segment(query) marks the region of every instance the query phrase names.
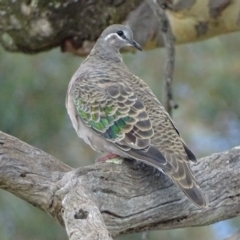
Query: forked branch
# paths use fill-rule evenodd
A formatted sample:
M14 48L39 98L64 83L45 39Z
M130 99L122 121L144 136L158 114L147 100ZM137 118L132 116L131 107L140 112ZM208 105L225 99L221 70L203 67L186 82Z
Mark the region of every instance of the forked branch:
M117 164L109 163L102 163L77 169L73 169L55 158L11 136L0 132L0 188L4 189L23 199L53 216L61 225L65 225L70 239L78 239L73 236L80 236L85 237L80 239L95 239L91 236L103 236L99 239L111 239L108 235L108 230L113 237L123 233L136 232L153 229L169 229L185 227L207 225L222 220L235 217L240 214L240 146L225 152L215 154L201 159L192 166L195 175L209 202L208 209L198 209L188 201L178 189L168 178L152 168L134 161L125 160Z

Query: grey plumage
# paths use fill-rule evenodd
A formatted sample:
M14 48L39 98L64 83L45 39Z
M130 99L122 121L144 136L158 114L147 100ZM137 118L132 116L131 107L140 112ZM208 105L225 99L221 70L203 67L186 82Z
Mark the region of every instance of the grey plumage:
M160 169L170 177L180 188L193 203L201 207L206 206L206 202L202 193L193 175L189 165L189 161L197 161L194 155L181 138L170 117L149 87L139 78L131 73L123 62L120 54L119 49L126 46L133 46L141 50L140 46L133 40L132 32L128 27L121 25L113 25L104 30L91 52L73 76L70 82L66 102L66 106L73 125L79 137L83 138L95 151L113 153L121 156L139 160Z

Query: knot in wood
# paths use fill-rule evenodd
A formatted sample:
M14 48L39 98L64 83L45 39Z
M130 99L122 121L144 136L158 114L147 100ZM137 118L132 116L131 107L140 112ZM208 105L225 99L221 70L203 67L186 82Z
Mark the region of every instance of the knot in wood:
M77 219L86 219L88 216L89 212L82 209L80 209L74 214L74 218Z
M161 3L160 6L163 10L165 10L169 8L168 3L164 2L165 3Z
M168 31L168 21L165 19L163 19L162 22L162 32L165 33Z

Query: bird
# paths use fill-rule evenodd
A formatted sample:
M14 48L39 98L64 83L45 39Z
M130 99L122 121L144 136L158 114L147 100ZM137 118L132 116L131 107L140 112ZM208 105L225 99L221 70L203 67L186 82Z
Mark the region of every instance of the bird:
M129 71L122 59L120 49L126 47L133 47L139 50L142 50L141 46L134 40L132 30L127 26L118 24L114 24L107 27L101 34L90 53L77 70L72 77L69 84L66 99L66 105L67 111L77 135L81 138L96 151L115 155L125 158L137 160L160 170L170 178L195 205L202 208L206 206L206 200L194 176L190 167L190 162L196 162L196 158L194 154L188 147L180 135L178 130L175 126L173 121L153 92L144 81Z

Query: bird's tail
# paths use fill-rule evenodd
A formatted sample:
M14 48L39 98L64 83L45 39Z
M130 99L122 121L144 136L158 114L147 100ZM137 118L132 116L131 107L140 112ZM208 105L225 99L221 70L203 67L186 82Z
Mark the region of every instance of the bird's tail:
M182 155L175 155L170 156L170 154L167 159L162 153L155 148L151 146L147 152L141 152L136 149L132 149L126 153L132 158L137 159L146 163L147 164L159 169L163 169L164 174L165 172L182 191L196 206L200 207L204 207L207 205L203 194L191 170L186 156ZM195 155L194 158L195 160Z
M180 161L182 162L178 162L178 167L177 171L170 173L168 173L168 175L174 182L190 200L197 206L202 208L207 206L206 200L191 170L189 164L184 161Z

